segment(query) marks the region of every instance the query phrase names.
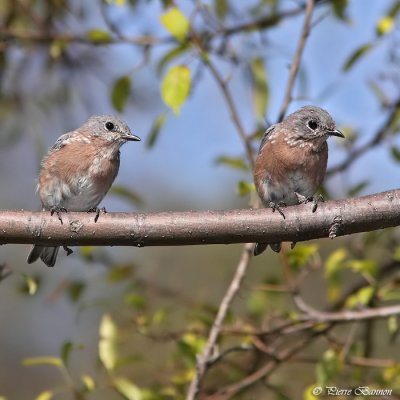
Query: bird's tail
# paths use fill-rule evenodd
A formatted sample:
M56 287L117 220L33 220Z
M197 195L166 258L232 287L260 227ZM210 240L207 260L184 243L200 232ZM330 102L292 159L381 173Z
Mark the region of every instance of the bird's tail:
M254 253L253 251L254 256L256 256L264 252L268 246L269 245L273 251L279 253L281 249L281 243L256 243L254 249Z
M41 260L49 267L54 267L59 249L59 247L47 247L38 245L34 245L31 250L29 254L27 259L27 263L30 264L34 262L40 257Z

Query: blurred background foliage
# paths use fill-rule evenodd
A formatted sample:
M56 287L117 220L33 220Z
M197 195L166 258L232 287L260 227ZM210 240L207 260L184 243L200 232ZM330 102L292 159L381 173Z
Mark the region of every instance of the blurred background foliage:
M40 204L35 194L35 179L42 156L61 133L74 129L92 114L119 113L143 142L122 148L120 175L103 205L110 211L150 211L247 207L254 196L250 160L266 127L276 121L284 95L290 67L303 20L305 4L302 0L85 0L1 0L0 5L0 142L1 208L37 209ZM68 258L62 256L54 269L25 264L27 246L1 246L0 275L0 399L109 399L150 400L183 398L219 303L235 269L242 245L144 249L83 247ZM209 370L203 392L210 394L259 370L271 356L302 338L310 340L288 360L278 360L272 372L232 398L313 399L310 389L315 385L384 387L400 393L400 371L397 318L313 326L293 334L276 328L283 323L295 326L300 311L292 304L294 289L310 304L321 310L356 310L399 302L400 245L397 228L339 239L300 244L277 255L269 252L252 261L251 268L224 326L219 344L221 353L232 350ZM400 106L399 1L332 0L316 2L312 26L289 108L290 112L305 104L316 104L329 110L346 136L346 141L330 143L329 175L323 190L328 198L344 198L398 187L400 152ZM237 112L233 115L222 89L227 87ZM244 138L232 117L243 127Z

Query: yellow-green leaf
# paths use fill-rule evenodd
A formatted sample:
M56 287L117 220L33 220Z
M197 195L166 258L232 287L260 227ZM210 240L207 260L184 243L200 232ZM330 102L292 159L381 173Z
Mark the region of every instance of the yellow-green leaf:
M86 390L90 392L94 390L96 386L95 382L91 376L85 374L85 375L82 376L81 379L86 389Z
M173 7L164 13L160 18L162 25L170 32L172 36L176 38L177 40L182 41L187 37L190 27L189 21L186 17L177 7Z
M114 378L112 383L116 390L121 394L128 400L141 400L143 399L142 392L139 387L127 379L122 377L118 378Z
M380 19L377 24L376 28L376 32L378 36L381 36L386 34L393 30L395 22L393 17L389 16L385 16Z
M61 359L57 357L33 357L31 358L26 358L22 360L22 365L26 366L43 365L51 365L55 366L60 367L64 364L63 363Z
M100 335L99 346L99 357L104 366L107 370L111 370L115 368L117 361L117 356L116 345L117 335L118 331L116 326L110 316L111 315L106 314L102 318L99 331Z
M239 181L237 185L237 191L238 195L242 197L247 195L255 191L255 187L254 183L252 183L244 181Z
M123 76L116 80L113 86L111 96L112 103L114 107L118 112L122 112L124 109L131 90L131 80L129 76Z
M315 400L319 399L319 396L323 393L323 389L319 386L316 384L311 384L313 385L309 385L303 392L303 400Z
M359 59L373 48L373 44L367 44L360 47L354 51L345 63L343 67L343 71L348 71Z
M244 159L240 157L234 158L236 157L222 156L221 156L216 159L216 164L220 165L221 164L237 169L245 171L249 171L249 167L248 165L244 160Z
M339 19L345 20L346 18L345 11L347 7L348 4L348 0L333 0L331 3L334 13Z
M215 13L218 17L220 19L224 19L229 9L229 5L227 0L214 0L214 7Z
M24 284L22 288L21 289L23 293L31 295L31 296L37 293L37 292L39 285L38 279L32 276L26 274L22 274L22 275L24 279Z
M375 291L373 287L369 286L361 289L355 293L355 294L348 297L345 304L346 308L350 308L351 309L356 308L360 306L365 306L369 303L373 296Z
M112 5L121 6L125 5L126 1L127 0L106 0L107 3Z
M347 257L347 253L346 249L342 248L339 248L331 253L325 263L325 274L328 278L329 277L336 273L336 272L344 267L344 261Z
M112 38L109 32L97 29L93 29L86 32L86 36L88 40L95 44L105 44L110 43Z
M253 101L255 110L255 114L259 121L264 122L264 118L267 106L268 106L269 94L266 71L265 68L264 61L260 56L251 61L250 65L250 69L252 85L252 89Z
M161 95L164 102L178 115L181 107L184 103L189 95L191 84L191 77L190 70L187 66L183 65L178 65L169 69L163 79L161 87Z
M111 194L118 196L134 205L139 206L143 204L143 199L135 192L121 185L113 185L110 191Z
M35 399L36 400L48 400L52 399L54 394L53 391L47 390L38 395Z

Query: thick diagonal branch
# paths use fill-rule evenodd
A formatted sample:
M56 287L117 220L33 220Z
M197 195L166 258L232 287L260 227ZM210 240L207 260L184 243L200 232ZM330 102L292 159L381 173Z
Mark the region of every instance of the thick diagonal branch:
M243 243L261 241L265 242L292 241L298 242L312 239L339 236L375 230L400 225L400 188L373 195L350 199L320 203L316 212L312 214L310 204L289 207L285 209L285 218L269 209L249 209L217 211L164 212L158 213L109 213L102 215L95 224L93 214L81 213L70 213L62 214L63 224L48 212L16 211L0 211L0 244L13 243L52 245L102 245L125 246L168 246Z

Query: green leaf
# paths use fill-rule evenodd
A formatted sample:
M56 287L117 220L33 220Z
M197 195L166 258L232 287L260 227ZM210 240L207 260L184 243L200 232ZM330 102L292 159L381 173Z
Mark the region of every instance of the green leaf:
M182 358L186 360L189 365L193 367L196 365L196 360L197 354L201 353L203 349L205 344L205 340L203 337L196 335L192 333L186 333L178 342L178 349Z
M55 357L33 357L31 358L26 358L22 360L22 365L26 366L47 365L52 365L58 367L64 366L61 358Z
M288 261L292 268L297 269L304 267L312 258L318 254L318 246L314 244L307 245L299 244L292 250L287 253Z
M368 84L369 87L379 101L382 106L385 106L391 103L386 93L377 83L373 81L369 81Z
M116 347L117 335L118 331L116 326L113 321L110 315L106 314L102 317L99 332L100 336L99 345L99 357L105 368L110 371L114 369L117 363L117 356Z
M23 284L20 290L21 290L22 293L32 296L36 294L39 287L39 279L35 277L26 274L22 274L22 276L24 280Z
M132 191L121 185L113 185L109 193L113 194L126 200L136 206L139 206L143 204L143 201L141 197L136 193Z
M328 383L333 381L333 380L340 371L342 364L338 355L333 349L329 349L324 352L321 362L317 366L317 378L318 386L325 387Z
M177 7L171 8L162 15L161 14L160 20L162 24L168 31L174 37L178 40L181 41L185 40L189 32L190 26L189 20L186 17Z
M125 5L126 1L127 0L105 0L108 4L117 5L115 6L120 6L120 7Z
M86 283L82 281L73 281L69 283L67 291L69 297L72 302L76 302L80 299L86 288Z
M253 59L250 63L250 69L252 85L252 89L253 101L255 110L255 114L259 121L264 122L264 118L268 104L269 98L269 92L265 67L264 60L260 57Z
M53 398L54 392L50 390L46 390L38 395L35 399L36 400L49 400Z
M399 331L398 318L397 316L390 316L387 321L388 330L391 335L393 335L397 333Z
M143 400L142 392L139 387L130 381L126 378L121 377L112 379L112 383L116 390L128 400Z
M325 263L325 276L329 278L331 276L336 273L341 269L344 267L344 261L347 257L347 253L346 249L342 248L339 248L331 253Z
M345 13L348 4L348 0L333 0L331 3L335 16L340 19L345 20L347 19Z
M69 360L69 357L74 347L72 342L68 341L63 343L61 351L61 357L64 364L67 365Z
M395 25L395 21L393 17L391 16L383 16L378 22L376 28L376 33L378 36L382 36L392 31Z
M112 38L110 33L106 31L104 31L97 29L93 29L86 32L86 38L90 41L95 44L106 44L111 42Z
M399 261L400 263L400 246L397 246L395 249L393 256L393 258L395 261Z
M252 183L244 181L239 181L237 187L237 192L239 196L243 197L255 191L255 187L254 183Z
M112 89L111 98L113 106L118 112L123 112L124 109L131 90L131 80L129 76L123 76L118 79L115 82Z
M373 296L375 291L373 287L372 286L368 286L361 289L354 294L348 297L345 304L346 308L351 308L349 309L357 308L361 306L365 306L368 305Z
M222 20L225 18L225 17L229 9L229 7L228 0L214 0L214 7L215 13L221 21Z
M245 162L243 158L237 157L238 158L226 156L220 156L215 161L217 165L225 165L235 169L243 170L244 171L248 171L249 167L247 163Z
M392 157L396 162L400 162L400 149L395 146L391 146L390 151Z
M346 262L346 268L348 268L355 272L361 273L361 274L365 276L367 280L370 280L375 278L377 274L378 268L378 267L377 263L373 260L350 260Z
M149 148L153 147L155 143L158 138L159 134L167 119L167 114L165 113L161 113L155 120L149 133L146 145Z
M164 77L161 86L161 95L163 100L174 112L177 116L179 114L181 106L183 105L187 98L189 94L191 86L191 78L190 69L185 65L178 65L169 69L169 70Z
M107 281L113 283L117 283L123 281L132 276L133 272L133 267L130 265L117 265L112 267L112 269L108 271L107 276Z
M80 255L87 261L93 261L94 258L93 255L96 249L96 247L94 246L81 246L79 249Z
M363 56L373 48L373 44L367 44L360 47L352 53L352 55L348 58L343 67L343 71L347 71L351 69L354 64Z
M95 382L92 377L86 374L82 375L81 379L84 385L86 390L89 392L91 392L95 390L96 386Z
M309 385L303 392L303 400L317 400L319 399L318 392L319 388L317 384L315 383L316 384ZM317 392L314 391L316 390ZM316 393L315 395L313 394Z
M348 192L348 197L354 197L356 196L364 189L369 185L369 181L363 181L356 185L351 188L350 189Z
M124 301L125 303L134 307L137 309L141 310L145 309L146 305L146 301L144 297L141 295L134 293L126 293L124 297Z

